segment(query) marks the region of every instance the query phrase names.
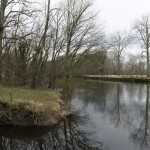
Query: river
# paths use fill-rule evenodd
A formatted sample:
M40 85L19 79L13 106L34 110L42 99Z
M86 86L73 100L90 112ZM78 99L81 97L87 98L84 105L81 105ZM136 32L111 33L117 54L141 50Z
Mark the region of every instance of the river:
M148 84L139 84L103 81L79 80L81 81L77 81L77 85L74 91L72 99L72 107L75 115L64 120L58 125L54 127L48 128L27 128L5 127L0 127L0 150L150 150L150 124L149 101L149 88L150 88Z

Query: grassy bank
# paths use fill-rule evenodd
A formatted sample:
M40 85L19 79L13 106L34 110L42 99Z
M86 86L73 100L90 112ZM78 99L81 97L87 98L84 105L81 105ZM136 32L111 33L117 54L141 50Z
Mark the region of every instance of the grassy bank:
M15 88L1 87L0 90L0 122L1 124L5 124L23 126L47 126L55 124L62 118L69 114L70 112L70 108L66 106L66 104L62 101L60 97L61 95L57 91L47 90L35 90L24 88Z
M117 81L122 82L120 81L127 82L142 82L149 83L150 81L150 76L149 78L145 75L85 75L84 78L87 79L99 80L112 81Z

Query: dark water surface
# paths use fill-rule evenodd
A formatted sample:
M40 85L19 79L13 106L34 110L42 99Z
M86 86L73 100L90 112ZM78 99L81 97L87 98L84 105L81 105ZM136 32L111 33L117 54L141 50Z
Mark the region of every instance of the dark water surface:
M58 126L51 128L22 128L0 127L0 150L150 150L150 115L149 106L150 108L149 99L149 85L145 84L118 83L114 82L88 81L80 80L74 92L72 100L72 104L75 114L71 117L61 122Z

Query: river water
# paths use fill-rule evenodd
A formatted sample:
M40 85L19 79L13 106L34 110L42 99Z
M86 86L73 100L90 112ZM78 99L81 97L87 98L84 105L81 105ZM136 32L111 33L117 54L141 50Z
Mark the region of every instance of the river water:
M149 95L150 94L149 89L150 88L148 84L137 84L114 82L95 81L85 80L77 81L77 85L74 91L72 100L72 104L74 115L63 121L58 125L54 127L50 128L30 128L0 127L0 150L150 150L150 128Z

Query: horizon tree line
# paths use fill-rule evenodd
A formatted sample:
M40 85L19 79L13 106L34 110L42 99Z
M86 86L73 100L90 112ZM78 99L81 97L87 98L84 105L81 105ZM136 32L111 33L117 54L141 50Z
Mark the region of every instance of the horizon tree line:
M29 86L34 89L40 87L55 89L57 84L57 78L62 77L64 81L63 93L64 91L67 102L70 98L74 84L73 81L73 76L80 76L84 74L115 74L119 75L124 74L146 74L148 78L150 75L149 53L150 41L150 16L146 15L136 21L133 29L134 33L132 33L117 31L113 34L108 36L109 39L106 38L104 28L102 23L97 24L97 13L93 11L93 3L89 0L81 0L77 1L73 0L62 0L58 6L52 9L51 0L46 0L40 3L36 0L31 2L27 0L1 0L0 5L0 83L3 84L10 85L12 76L14 76L14 85ZM138 56L130 55L127 60L124 58L127 48L137 43L141 43L142 49L141 54L135 54ZM145 53L146 55L146 65L145 62Z

